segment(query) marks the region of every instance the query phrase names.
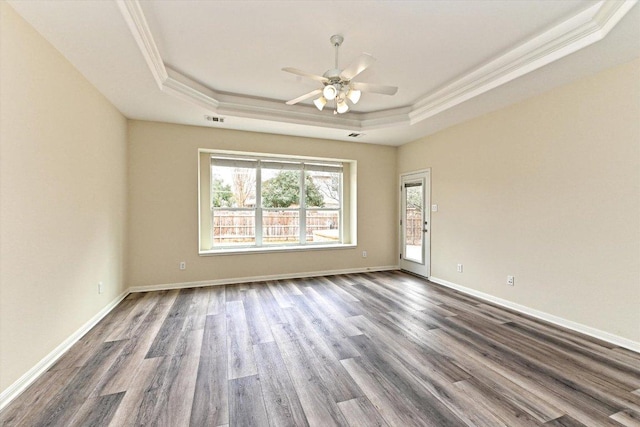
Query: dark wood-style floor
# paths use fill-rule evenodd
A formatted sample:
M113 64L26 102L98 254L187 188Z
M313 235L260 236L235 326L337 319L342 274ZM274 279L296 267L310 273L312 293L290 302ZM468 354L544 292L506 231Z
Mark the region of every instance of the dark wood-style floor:
M154 425L163 426L332 426L601 426L640 425L640 355L488 304L400 272L384 272L132 294L66 353L60 360L0 414L1 425L40 426Z

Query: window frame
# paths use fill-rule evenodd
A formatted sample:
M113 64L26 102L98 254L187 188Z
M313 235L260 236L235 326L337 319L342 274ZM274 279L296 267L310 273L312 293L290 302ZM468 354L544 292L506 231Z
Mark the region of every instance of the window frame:
M356 246L355 223L355 180L356 162L352 160L278 155L204 149L198 149L198 155L199 255L235 254L263 252L280 252L306 250L352 248ZM214 164L222 165L226 163L230 165L235 162L239 165L253 165L255 172L255 203L253 207L214 207L212 202L213 168ZM290 208L264 207L262 201L262 172L266 169L296 170L300 172L299 195L300 203L298 207ZM215 210L222 211L254 211L254 241L246 244L222 245L214 245L213 238L214 214ZM340 172L339 195L339 207L306 207L306 173L315 171ZM289 243L271 243L263 241L263 213L271 211L297 211L299 220L298 241ZM338 242L307 242L307 214L312 211L338 212ZM208 223L203 221L203 217L208 217ZM202 173L206 166L208 172Z

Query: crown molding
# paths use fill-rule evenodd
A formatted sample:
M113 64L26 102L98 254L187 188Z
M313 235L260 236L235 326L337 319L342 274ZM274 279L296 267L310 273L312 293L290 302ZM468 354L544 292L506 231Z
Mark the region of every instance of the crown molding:
M604 0L573 16L476 69L418 100L413 106L413 110L410 114L412 124L419 122L528 73L586 47L604 38L608 33L633 6L638 0L627 0L623 2L612 0Z
M399 108L365 113L350 112L337 116L327 111L319 112L313 107L304 105L288 106L282 101L218 92L195 81L175 70L168 68L162 60L138 0L116 0L117 5L139 48L157 85L163 92L200 106L216 114L284 123L308 125L362 132L377 129L413 125L573 53L603 39L639 0L603 0L556 25L438 89L419 98L414 104Z
M136 0L116 0L116 3L140 50L158 86L162 90L162 84L168 77L165 66L141 8L140 3Z

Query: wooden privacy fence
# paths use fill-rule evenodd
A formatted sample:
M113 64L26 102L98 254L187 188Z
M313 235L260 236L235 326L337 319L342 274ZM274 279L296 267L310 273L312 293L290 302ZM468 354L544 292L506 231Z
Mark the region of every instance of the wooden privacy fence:
M406 215L405 234L406 244L411 245L420 245L422 242L422 236L423 230L422 225L422 212L420 209L412 208L407 208Z
M214 211L212 230L214 243L249 243L255 241L255 213L250 211ZM263 210L263 225L262 229L263 241L269 243L282 242L282 243L299 241L300 227L299 211L271 211ZM306 242L314 242L314 232L329 230L337 230L339 225L339 211L307 211L306 224Z

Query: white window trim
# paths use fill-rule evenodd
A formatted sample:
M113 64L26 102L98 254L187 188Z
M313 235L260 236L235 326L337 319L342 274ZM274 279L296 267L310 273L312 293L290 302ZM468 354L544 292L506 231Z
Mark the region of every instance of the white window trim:
M286 156L258 153L202 149L198 149L198 234L199 256L206 256L282 252L290 252L322 250L347 249L357 247L357 228L356 219L357 215L356 172L357 164L355 160L310 157L290 155ZM260 160L256 164L263 162L268 165L270 161L280 163L288 161L303 163L300 170L306 170L305 165L310 165L309 170L316 170L337 171L336 163L344 165L338 169L343 173L340 186L341 208L311 208L311 210L340 211L340 243L320 243L306 242L306 231L303 226L307 221L301 221L300 232L300 242L290 244L257 246L259 241L262 245L262 227L256 227L256 243L248 246L204 247L203 242L203 233L210 233L211 225L203 227L203 197L207 206L211 213L210 201L210 181L203 187L203 164L206 164L209 171L207 175L210 179L211 159L215 156L226 157L231 165L235 162L247 164L251 162L247 157ZM260 174L262 167L256 167L256 209L249 209L257 213L255 219L257 225L264 209L271 209L261 207L260 193L262 184ZM305 198L301 197L300 216L306 213ZM304 173L301 173L301 185L304 186ZM349 190L345 198L345 181ZM203 162L203 155L207 156L208 161ZM207 190L208 198L202 190Z

